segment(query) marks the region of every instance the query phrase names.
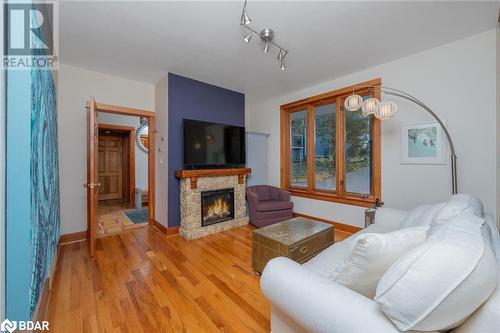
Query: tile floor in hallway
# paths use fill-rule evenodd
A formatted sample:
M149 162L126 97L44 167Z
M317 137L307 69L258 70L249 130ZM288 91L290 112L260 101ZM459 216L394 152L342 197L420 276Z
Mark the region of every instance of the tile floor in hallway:
M145 226L147 223L134 224L127 216L124 212L133 208L129 207L128 202L120 199L115 200L105 200L99 201L99 222L97 230L97 237L101 237L107 235L119 233L123 231Z

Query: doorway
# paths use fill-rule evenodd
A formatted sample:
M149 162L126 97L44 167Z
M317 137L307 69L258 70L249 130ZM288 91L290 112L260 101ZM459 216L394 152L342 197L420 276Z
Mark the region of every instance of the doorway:
M88 120L88 143L87 156L88 166L87 183L83 185L87 190L87 221L90 257L94 257L96 238L120 232L140 226L154 225L155 147L155 112L119 106L97 103L93 97L87 104ZM106 123L108 119L121 116L136 119L138 126L128 126ZM146 163L143 169L142 185L138 184L137 167L137 157L142 157ZM142 156L138 156L138 148L142 151Z
M98 180L100 184L98 194L98 218L97 237L104 236L143 226L147 223L147 206L142 206L142 200L139 208L135 200L136 184L136 172L141 172L140 178L147 178L147 154L142 153L138 158L145 160L146 169L136 170L136 154L135 139L136 127L102 123L100 119L102 115L100 113L98 127ZM116 122L133 122L135 117L131 117L119 115L113 115ZM105 121L114 120L107 116ZM140 185L147 188L147 184ZM140 190L144 193L148 191Z

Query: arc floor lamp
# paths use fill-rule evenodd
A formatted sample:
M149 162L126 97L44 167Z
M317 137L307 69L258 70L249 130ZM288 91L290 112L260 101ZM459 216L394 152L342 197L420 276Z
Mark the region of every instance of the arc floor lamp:
M355 111L362 109L363 114L366 116L372 114L382 120L393 118L397 111L397 104L392 101L379 101L376 97L371 97L365 100L361 96L354 93L346 99L344 105L348 111ZM440 125L447 139L450 150L451 168L452 194L458 194L457 168L457 157L454 144L448 131L445 125L432 109L416 98L411 95L400 90L383 86L380 86L380 91L388 95L396 96L412 102L418 105L434 118ZM372 92L377 87L354 87L357 88L368 88Z

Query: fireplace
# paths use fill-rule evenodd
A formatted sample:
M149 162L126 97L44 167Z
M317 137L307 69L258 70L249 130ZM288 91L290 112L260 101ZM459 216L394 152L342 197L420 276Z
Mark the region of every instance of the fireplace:
M226 189L214 190L201 192L201 222L203 227L226 221L233 220L235 216L234 211L234 188L230 188Z

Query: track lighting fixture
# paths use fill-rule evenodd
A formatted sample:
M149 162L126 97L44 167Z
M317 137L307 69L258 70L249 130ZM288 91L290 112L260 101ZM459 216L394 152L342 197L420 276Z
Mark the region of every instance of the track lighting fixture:
M263 50L264 53L267 53L269 48L269 42L266 42Z
M278 61L282 62L282 61L284 57L284 55L283 50L280 49L277 59L278 59Z
M279 52L277 58L280 63L280 69L283 70L285 69L284 57L288 54L288 50L273 42L273 39L275 34L273 30L268 28L264 29L259 32L249 26L251 20L246 11L247 0L245 0L241 16L240 25L249 31L250 33L243 38L245 43L249 43L251 39L253 34L258 35L264 44L263 52L268 53L271 45L279 49Z
M251 23L251 20L249 16L248 16L246 12L243 12L241 20L241 23L244 25L249 25L247 24Z

